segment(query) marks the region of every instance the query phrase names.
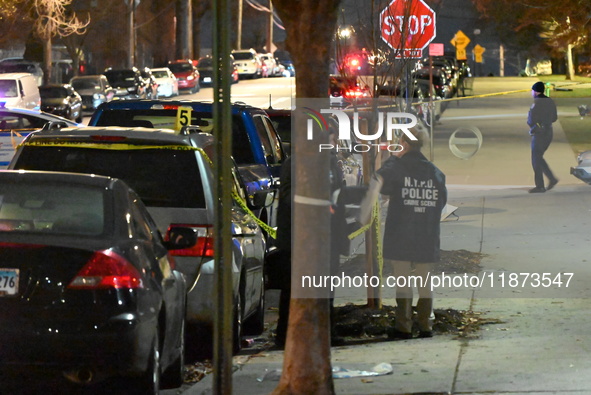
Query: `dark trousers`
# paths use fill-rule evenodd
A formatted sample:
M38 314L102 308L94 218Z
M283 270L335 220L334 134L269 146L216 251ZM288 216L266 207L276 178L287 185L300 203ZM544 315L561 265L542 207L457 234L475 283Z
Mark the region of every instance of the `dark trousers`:
M278 318L276 330L276 343L280 345L285 343L288 325L291 294L291 251L280 251L279 261L283 263L283 270L281 274L282 280L278 309Z
M552 141L553 134L551 129L533 135L531 143L531 157L534 174L535 186L538 188L545 188L543 174L552 182L556 181L556 179L549 167L543 156Z

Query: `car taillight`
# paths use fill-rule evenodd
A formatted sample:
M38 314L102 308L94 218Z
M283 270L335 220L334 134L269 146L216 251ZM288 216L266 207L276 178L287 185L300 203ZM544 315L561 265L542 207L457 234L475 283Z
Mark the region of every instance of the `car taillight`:
M68 286L71 289L107 289L111 288L120 289L135 289L144 287L139 271L128 261L124 258L111 250L96 251L83 268L78 273Z
M343 95L347 98L356 98L363 97L364 94L362 90L358 88L354 88L356 89L350 89L345 91L345 95Z
M206 257L214 257L214 250L213 227L212 225L198 225L176 224L171 224L168 229L165 238L168 242L170 230L175 227L185 227L193 229L197 235L197 241L194 246L184 249L170 250L169 253L174 256Z

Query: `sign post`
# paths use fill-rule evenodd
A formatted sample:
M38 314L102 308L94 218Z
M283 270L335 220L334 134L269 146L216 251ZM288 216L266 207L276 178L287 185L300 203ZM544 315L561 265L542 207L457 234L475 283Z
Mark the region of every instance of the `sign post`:
M433 43L429 45L429 110L429 114L430 122L429 120L430 134L430 160L433 161L434 159L434 142L433 127L434 115L433 117L434 110L433 97L432 93L433 89L433 56L444 56L444 45L441 43Z

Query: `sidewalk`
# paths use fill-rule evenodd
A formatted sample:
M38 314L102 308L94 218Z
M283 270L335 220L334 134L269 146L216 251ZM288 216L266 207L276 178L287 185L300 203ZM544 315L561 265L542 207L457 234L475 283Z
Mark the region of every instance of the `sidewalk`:
M378 377L334 379L336 394L393 394L424 393L483 394L536 394L591 393L591 364L588 354L591 344L588 329L591 322L591 272L589 251L591 212L591 188L567 173L576 160L559 124L555 124L555 138L545 158L561 181L555 189L543 194L530 195L526 191L534 185L530 161L529 140L525 119L532 97L521 93L510 97L468 100L450 106L436 127L435 162L447 175L450 204L457 206L458 220L442 222L442 250L464 249L487 254L480 264L496 279L493 286L477 289L450 290L436 293L435 307L481 312L488 318L501 320L499 324L483 326L477 337L458 340L449 335L437 335L432 338L390 342L382 342L332 348L332 365L350 369L370 370L375 365L385 362L393 366L393 374ZM270 393L279 381L256 381L267 372L282 369L283 351L268 351L256 355L235 357L236 371L233 376L234 394L255 395ZM470 160L461 160L453 156L445 146L446 140L454 130L476 120L484 138L482 149ZM557 274L574 273L569 285L552 284L550 288L506 283L503 288L497 279L512 273L551 273L554 279ZM474 94L486 93L501 85L499 91L527 89L535 82L534 78L483 79L475 80ZM184 387L182 393L188 395L211 393L212 379L210 374L198 384ZM365 289L337 294L337 304L364 302ZM386 299L383 304L394 305L394 300Z

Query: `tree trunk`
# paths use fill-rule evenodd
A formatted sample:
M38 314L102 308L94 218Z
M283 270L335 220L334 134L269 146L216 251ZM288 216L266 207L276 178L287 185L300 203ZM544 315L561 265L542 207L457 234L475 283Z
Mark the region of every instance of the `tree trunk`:
M45 85L51 83L52 65L52 40L50 35L48 38L43 41L43 72L44 70L43 83Z
M574 80L575 74L573 60L572 52L573 46L572 44L568 44L567 49L567 65L566 80Z
M176 28L176 59L187 59L192 58L193 54L192 45L192 39L191 35L192 31L192 22L191 24L192 17L191 4L190 0L176 0L176 15L177 19Z
M330 228L330 213L327 206L293 202L293 217L292 296L282 378L272 394L334 394L330 357L330 333L329 302L327 298L304 298L296 292L302 274L310 275L321 272L329 263ZM296 95L297 99L312 98L324 98L328 101L330 47L337 17L337 10L340 0L299 0L275 0L274 5L286 27L287 35L287 49L291 54L297 74ZM295 181L293 188L295 196L314 199L314 201L328 201L330 194L328 153L318 154L318 140L306 140L306 133L295 133L292 137L294 153ZM324 142L328 141L328 136L322 136Z
M212 4L211 0L193 0L192 7L192 22L193 48L194 56L197 60L201 56L200 52L201 46L201 21L203 17L206 13L212 9Z

